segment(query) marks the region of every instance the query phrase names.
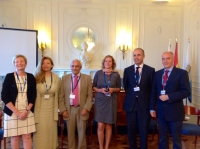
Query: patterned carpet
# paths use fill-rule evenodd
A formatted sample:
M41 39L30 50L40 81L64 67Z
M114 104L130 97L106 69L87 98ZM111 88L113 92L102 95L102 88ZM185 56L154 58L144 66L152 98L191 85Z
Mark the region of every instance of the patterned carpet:
M129 149L127 137L127 135L117 135L117 140L115 140L114 135L111 141L110 148L111 149ZM200 139L199 137L197 143L196 148L194 143L195 137L193 136L187 136L183 135L182 137L182 141L183 149L200 149ZM157 149L158 145L158 138L157 134L155 135L154 136L154 140L152 136L153 135L149 135L148 140L148 149ZM96 135L94 135L89 139L90 141L90 143L88 143L88 149L98 149L98 140ZM68 149L67 146L67 138L65 135L63 143L63 149ZM5 149L11 149L10 146L10 140L8 137L6 140L7 144L7 148ZM171 136L170 139L170 149L172 149L172 145ZM21 144L21 149L23 149L22 142ZM3 140L1 145L2 147L3 149ZM139 144L139 140L138 138L138 142Z

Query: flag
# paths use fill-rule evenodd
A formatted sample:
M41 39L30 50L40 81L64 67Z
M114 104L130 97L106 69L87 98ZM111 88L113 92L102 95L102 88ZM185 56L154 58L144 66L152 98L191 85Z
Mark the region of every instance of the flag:
M169 39L168 50L169 51L171 51L171 39Z
M175 51L174 58L174 66L178 68L179 68L178 59L178 42L176 41Z
M188 99L191 104L192 100L192 80L190 79L189 83L190 81L190 88L191 94L188 98Z
M190 84L190 89L192 93L192 82L190 74L191 68L191 61L190 57L191 53L190 55L191 51L190 50L190 39L188 39L188 43L187 47L186 56L184 64L184 69L188 72ZM188 98L188 99L190 102L191 104L192 100L192 96L191 94Z
M190 52L191 54L190 49L190 42L188 38L188 43L187 47L185 60L184 63L184 68L185 70L189 69L188 66L192 66L190 64Z

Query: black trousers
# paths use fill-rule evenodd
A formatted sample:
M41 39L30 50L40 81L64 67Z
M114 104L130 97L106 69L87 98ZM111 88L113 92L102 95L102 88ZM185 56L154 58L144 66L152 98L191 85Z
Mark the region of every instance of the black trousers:
M130 146L130 149L137 149L137 134L139 130L140 142L140 149L148 149L148 135L150 120L150 112L144 109L140 109L145 107L137 106L140 104L136 102L136 103L132 111L126 113L127 126L128 138Z

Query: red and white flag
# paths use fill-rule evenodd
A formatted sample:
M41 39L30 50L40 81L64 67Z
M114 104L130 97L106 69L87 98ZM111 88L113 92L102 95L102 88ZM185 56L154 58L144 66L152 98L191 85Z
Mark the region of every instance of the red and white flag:
M176 41L175 51L174 56L174 66L178 68L179 68L178 59L178 42Z

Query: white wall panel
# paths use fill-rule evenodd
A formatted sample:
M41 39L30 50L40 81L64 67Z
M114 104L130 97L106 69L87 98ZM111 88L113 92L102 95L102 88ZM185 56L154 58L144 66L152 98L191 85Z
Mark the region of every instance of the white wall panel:
M26 29L27 25L26 22L27 18L26 13L26 2L18 2L4 1L0 1L0 24L1 28L3 24L4 27L11 28L19 28Z
M123 55L121 51L119 50L119 46L123 46L119 44L120 42L121 41L116 41L116 55L117 69L118 69L121 76L122 78L123 76L123 72L125 67L127 67L132 64L132 32L132 28L133 22L132 21L133 15L132 6L128 5L124 5L120 4L116 6L116 34L116 38L118 38L117 36L121 36L117 33L121 33L120 32L122 29L125 33L126 34L130 33L131 35L131 36L125 37L125 44L129 45L128 46L128 51L125 52L124 61L123 59ZM127 41L131 41L131 43L129 42ZM131 60L131 64L130 62Z
M191 66L191 70L192 88L192 103L197 106L200 106L200 93L199 95L200 89L200 65L199 61L200 57L200 17L200 1L198 0L192 0L194 1L189 1L185 6L186 10L185 11L185 25L186 23L185 30L185 43L187 43L187 39L190 38L190 47L189 51L190 53L189 57ZM186 51L184 56L186 57ZM185 52L187 49L188 48L185 48Z
M170 38L171 40L171 51L174 52L176 37L178 40L179 45L179 49L181 48L180 43L180 32L181 28L180 19L180 8L178 7L165 7L159 6L161 7L153 6L141 6L140 10L139 29L140 30L139 37L139 46L144 49L146 55L145 59L145 63L153 67L157 70L163 68L161 61L161 56L164 51L167 51L169 40Z
M51 23L51 2L45 1L47 2L43 1L44 2L40 1L42 2L36 2L33 4L34 8L33 11L34 9L34 29L38 30L39 34L41 33L39 32L45 32L50 39L51 39L51 29L52 31L51 25L52 21ZM51 48L51 40L48 44L47 42L47 48L45 52L44 51L44 55L50 56L50 58L53 54L53 50L55 50ZM41 52L39 49L39 59L41 59Z

